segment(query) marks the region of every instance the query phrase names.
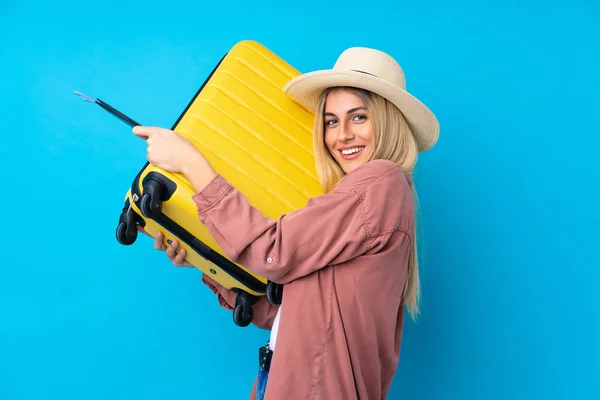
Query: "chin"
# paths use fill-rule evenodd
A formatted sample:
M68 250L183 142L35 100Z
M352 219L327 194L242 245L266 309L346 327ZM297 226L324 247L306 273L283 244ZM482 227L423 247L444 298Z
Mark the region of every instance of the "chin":
M344 160L340 165L345 174L348 174L365 163L363 160L358 160L346 161Z
M340 168L344 174L348 174L365 163L367 155L366 148L362 152L357 158L351 159L345 159L338 154L334 154L330 149L330 154Z

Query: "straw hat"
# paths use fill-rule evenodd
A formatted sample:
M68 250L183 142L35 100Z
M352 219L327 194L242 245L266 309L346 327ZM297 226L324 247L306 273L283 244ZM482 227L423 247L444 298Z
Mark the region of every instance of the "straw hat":
M434 114L420 101L406 91L406 84L404 72L398 63L390 55L378 50L361 47L354 47L346 50L340 55L332 69L316 71L301 75L291 80L285 85L284 90L290 97L314 112L317 107L318 98L325 89L336 86L347 86L360 88L371 91L385 98L397 106L406 119L416 140L420 152L430 149L436 143L439 135L439 124Z

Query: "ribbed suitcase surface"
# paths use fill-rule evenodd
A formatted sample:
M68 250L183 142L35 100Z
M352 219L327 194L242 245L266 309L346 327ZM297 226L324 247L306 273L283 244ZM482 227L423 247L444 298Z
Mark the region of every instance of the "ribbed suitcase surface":
M291 100L282 90L284 84L300 73L264 46L254 41L244 41L235 45L220 62L173 127L173 129L190 140L205 156L214 168L247 197L251 203L267 216L274 219L304 205L309 198L322 192L315 172L312 145L312 127L314 115ZM153 235L159 230L166 234L166 240L179 240L188 253L188 261L227 288L238 288L253 295L263 294L265 279L249 272L242 266L233 264L198 219L195 205L192 200L193 189L183 175L170 173L148 164L139 173L127 194L124 211L133 202L132 209L138 216L147 231ZM166 178L174 191L167 200L162 201L162 215L155 219L145 217L139 203L145 191L144 183L147 178L157 174ZM206 254L202 255L193 249L203 248ZM205 259L207 253L211 253L212 262ZM239 271L232 274L232 266Z
M226 177L235 187L239 189L268 216L275 218L291 209L304 206L307 198L319 192L320 187L314 168L312 145L312 129L313 115L298 106L281 91L285 83L299 73L269 50L255 42L242 42L235 46L226 57L178 124L175 130L190 139L200 149L217 171Z

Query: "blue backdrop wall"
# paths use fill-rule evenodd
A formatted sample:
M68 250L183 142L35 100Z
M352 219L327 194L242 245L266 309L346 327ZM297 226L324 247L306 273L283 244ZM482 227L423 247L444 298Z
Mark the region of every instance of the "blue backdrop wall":
M145 158L145 146L126 126L96 106L85 103L72 94L74 89L103 99L143 123L170 127L221 56L238 40L257 39L302 71L331 67L340 51L350 46L372 46L393 54L406 70L408 89L432 108L441 122L441 138L435 149L422 155L416 176L423 218L422 275L423 295L422 318L406 325L400 365L389 399L600 399L600 327L598 314L600 169L597 164L599 137L600 6L597 1L420 1L242 2L63 1L47 2L4 0L0 3L0 134L2 237L0 241L0 399L105 399L246 398L255 375L257 347L265 341L269 332L234 326L231 316L201 282L198 270L176 269L145 237L129 248L116 243L114 232L125 190Z

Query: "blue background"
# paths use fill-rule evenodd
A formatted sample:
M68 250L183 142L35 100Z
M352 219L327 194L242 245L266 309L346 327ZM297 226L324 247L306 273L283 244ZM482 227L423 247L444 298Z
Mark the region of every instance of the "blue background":
M339 53L348 46L372 46L393 54L405 69L409 89L435 111L441 123L441 138L435 149L421 155L417 177L423 224L422 264L423 306L419 323L407 322L399 369L389 399L599 399L600 395L599 241L600 169L597 164L599 137L600 6L597 1L427 1L243 2L62 1L46 2L3 0L0 4L0 135L2 235L0 247L0 398L4 400L45 399L102 399L247 398L256 370L257 349L269 334L254 327L238 328L201 281L198 270L177 269L143 237L132 247L118 245L114 233L125 191L145 158L145 146L127 127L100 108L73 96L73 89L98 97L145 124L170 127L222 55L240 39L259 40L303 72L332 66Z

